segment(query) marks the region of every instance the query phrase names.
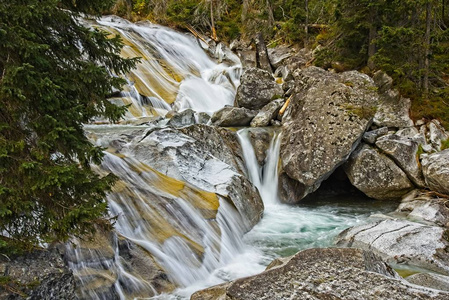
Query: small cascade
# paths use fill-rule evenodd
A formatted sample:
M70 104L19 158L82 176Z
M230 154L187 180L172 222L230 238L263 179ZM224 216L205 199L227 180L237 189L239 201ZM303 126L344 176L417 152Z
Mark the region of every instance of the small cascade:
M141 57L141 62L127 75L128 87L117 97L110 100L119 105L132 105L124 119L129 119L165 115L169 110L180 111L189 107L198 112L206 112L210 114L227 105L232 105L239 82L242 69L237 56L228 59L226 63L218 63L204 51L209 45L191 35L177 32L168 28L147 22L133 23L115 16L107 16L95 21L86 21L90 26L98 28L110 33L120 35L125 45L122 51L123 57ZM216 56L220 56L221 47L216 47Z
M127 299L152 295L156 295L156 290L153 286L153 278L144 278L139 274L134 274L132 264L125 262L119 246L118 240L132 244L146 254L146 261L154 260L153 265L163 271L170 281L181 287L187 287L210 276L217 269L231 262L243 249L242 237L244 232L244 223L235 208L215 194L201 190L184 182L171 178L130 157L116 155L106 152L101 172L118 174L119 180L108 197L111 217L117 217L115 228L119 238L115 235L107 241L102 238L97 238L98 248L84 245L75 240L76 247L68 247L69 265L84 288L80 291L80 299ZM96 290L94 281L110 281L109 291Z
M265 206L278 203L277 195L278 191L278 168L281 134L280 132L276 131L273 132L273 136L267 153L265 164L261 167L259 166L254 149L250 141L249 135L250 129L242 129L237 133L243 150L243 153L249 177L252 183L257 187L264 202Z

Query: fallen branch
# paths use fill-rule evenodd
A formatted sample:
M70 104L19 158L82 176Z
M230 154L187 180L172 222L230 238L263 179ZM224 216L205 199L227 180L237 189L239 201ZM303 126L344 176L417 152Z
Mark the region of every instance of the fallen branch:
M291 95L287 100L283 106L282 107L280 111L279 110L279 114L281 117L284 113L289 104L291 99L293 95Z

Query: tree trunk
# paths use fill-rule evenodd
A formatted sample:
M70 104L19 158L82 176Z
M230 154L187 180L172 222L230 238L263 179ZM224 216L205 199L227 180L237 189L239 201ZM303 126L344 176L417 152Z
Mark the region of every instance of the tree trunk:
M425 53L424 72L423 87L425 96L428 96L429 92L429 80L430 58L430 45L431 23L431 2L427 0L426 9L426 23L425 44Z
M309 9L308 0L305 0L306 19L305 22L305 33L304 46L307 50L308 47L309 33Z
M266 0L266 4L268 15L268 25L270 29L273 27L275 22L273 13L272 4L271 6L270 0Z
M374 39L376 38L377 34L376 22L377 14L377 9L375 6L371 6L370 9L369 13L370 25L369 29L368 46L368 67L372 70L374 70L375 66L373 60L373 56L375 55L376 51L376 46L374 43Z

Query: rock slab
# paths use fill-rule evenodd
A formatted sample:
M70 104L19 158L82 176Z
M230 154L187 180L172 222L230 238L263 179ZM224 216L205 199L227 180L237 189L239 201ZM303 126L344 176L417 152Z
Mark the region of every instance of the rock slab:
M448 149L432 154L426 157L421 161L425 180L430 189L442 193L449 195L449 149Z

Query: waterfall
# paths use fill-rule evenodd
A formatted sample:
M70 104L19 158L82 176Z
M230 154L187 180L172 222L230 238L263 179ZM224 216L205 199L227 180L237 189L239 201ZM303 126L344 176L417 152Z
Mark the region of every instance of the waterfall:
M278 203L277 192L278 194L278 168L281 134L277 131L274 132L266 156L265 163L261 168L257 161L255 152L250 140L249 133L251 129L240 129L237 133L243 152L245 162L250 180L257 187L266 207Z
M168 28L147 22L132 23L115 16L105 16L96 21L84 21L89 26L101 29L112 34L120 35L125 45L122 51L122 57L140 57L141 61L135 70L131 70L126 79L128 83L125 91L111 101L119 105L132 105L124 119L131 119L154 116L164 116L169 110L180 111L187 108L191 108L197 112L206 112L210 114L227 105L232 105L235 97L235 92L240 83L242 68L238 57L229 53L227 62L218 64L204 51L210 46L189 34L180 33ZM221 47L216 47L217 55L222 55Z

